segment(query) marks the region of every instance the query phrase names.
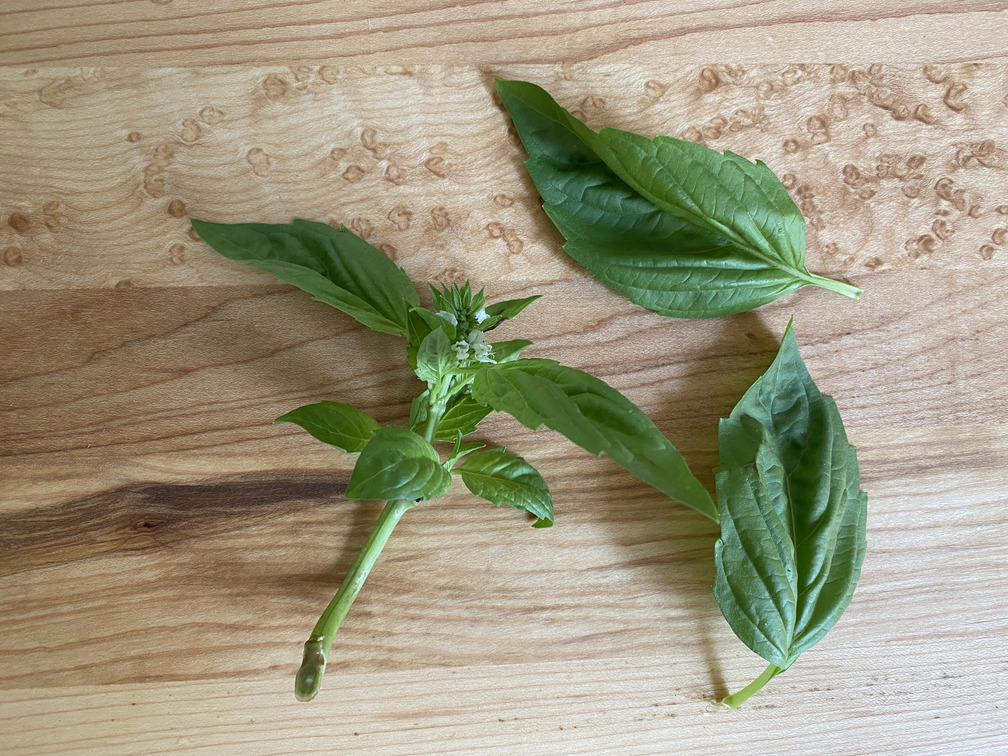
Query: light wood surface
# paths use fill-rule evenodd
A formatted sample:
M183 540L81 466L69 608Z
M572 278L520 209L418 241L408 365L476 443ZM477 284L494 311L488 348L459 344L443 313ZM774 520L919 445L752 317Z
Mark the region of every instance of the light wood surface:
M2 753L565 753L1008 754L1003 698L1008 685L1008 303L1008 73L1003 2L788 3L389 3L93 2L7 0L0 8L0 745ZM855 601L828 637L739 711L726 713L711 702L749 682L764 666L728 629L710 593L715 526L550 432L531 433L505 417L489 417L482 436L533 461L553 489L557 526L535 531L520 513L479 503L462 489L407 513L340 631L320 698L298 705L291 692L301 644L366 537L380 505L341 497L353 461L272 418L301 404L326 398L352 402L386 422L404 422L416 387L395 338L372 334L329 307L214 253L188 231L189 216L219 221L314 219L346 224L391 255L417 282L474 280L494 299L538 293L544 297L499 335L534 339L533 355L551 357L603 377L647 410L709 488L717 461L716 424L768 364L791 316L805 361L821 389L836 398L858 456L869 500L868 553ZM521 164L524 154L492 92L494 76L536 80L596 128L605 125L682 136L768 162L808 217L809 268L864 287L861 302L808 288L750 314L707 321L674 321L643 311L595 283L564 255Z

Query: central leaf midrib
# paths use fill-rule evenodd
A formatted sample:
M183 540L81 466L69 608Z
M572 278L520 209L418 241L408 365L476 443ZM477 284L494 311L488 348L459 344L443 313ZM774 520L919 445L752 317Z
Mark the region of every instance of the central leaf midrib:
M760 260L770 267L787 272L800 280L812 283L812 276L780 260L775 259L745 244L732 229L713 219L707 218L708 226L706 230L721 234L732 246ZM653 194L636 181L630 173L625 170L619 162L592 148L595 153L610 170L627 185L661 210L679 218L689 225L703 229L702 227L668 209L674 206ZM690 199L699 211L700 206L687 190L680 185L683 191ZM603 145L610 151L607 145Z

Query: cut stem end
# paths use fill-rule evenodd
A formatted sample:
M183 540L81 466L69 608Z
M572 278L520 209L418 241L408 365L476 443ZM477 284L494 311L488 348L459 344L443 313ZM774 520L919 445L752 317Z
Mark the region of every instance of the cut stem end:
M316 696L320 688L327 660L324 645L324 638L313 638L305 643L303 660L295 679L295 696L300 701L310 701Z

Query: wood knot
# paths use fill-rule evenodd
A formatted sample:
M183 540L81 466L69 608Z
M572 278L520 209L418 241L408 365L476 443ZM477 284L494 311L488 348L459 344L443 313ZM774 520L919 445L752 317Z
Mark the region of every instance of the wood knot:
M358 235L361 239L366 240L373 234L373 224L368 219L361 217L355 217L350 222L350 227L352 231Z
M361 180L367 172L359 165L354 164L350 166L343 172L342 176L348 183L355 183Z
M447 163L443 157L434 155L427 159L424 164L424 167L433 174L441 178L447 177L451 171L451 166Z
M407 230L410 226L413 214L410 210L403 205L397 205L387 214L387 218L398 230L403 231Z
M13 246L8 246L3 250L2 257L4 264L9 267L17 267L21 265L23 261L23 253L20 248Z
M271 101L275 101L280 99L286 94L288 87L288 82L282 77L275 73L267 76L262 83L262 89L267 99Z
M12 212L8 219L8 224L16 233L24 235L31 227L31 222L29 218L26 214L19 212Z
M430 213L434 229L438 232L441 232L447 229L451 224L451 222L446 209L444 206L437 206L431 209Z
M712 92L718 87L721 82L720 78L716 70L709 66L702 69L698 78L698 87L704 94Z

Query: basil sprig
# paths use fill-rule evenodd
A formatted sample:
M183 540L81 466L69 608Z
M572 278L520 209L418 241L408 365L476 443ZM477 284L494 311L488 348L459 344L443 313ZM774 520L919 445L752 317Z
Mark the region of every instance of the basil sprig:
M645 481L717 522L717 512L709 494L689 471L680 454L637 406L599 379L552 361L519 359L529 340L488 343L486 334L504 320L515 317L538 297L530 297L487 305L483 292L474 293L469 285L432 288L433 308L423 308L409 277L386 256L349 231L301 220L288 224L218 224L195 220L191 223L200 236L222 255L272 273L340 310L374 330L406 338L406 358L425 388L413 401L408 428L380 425L375 419L348 404L325 401L297 408L277 419L299 425L317 439L358 457L347 488L346 497L387 501L361 553L309 637L295 682L296 697L308 701L317 694L336 632L399 519L418 503L445 495L455 474L472 493L497 505L506 504L534 515L539 528L553 524L552 497L540 474L522 458L502 448L483 450L483 444L464 441L492 410L507 412L532 429L546 424L595 455L605 453ZM433 444L440 442L453 445L442 455Z
M790 323L776 358L719 426L720 467L715 474L722 536L715 546L715 597L732 630L750 648L770 663L766 671L752 684L724 701L731 708L738 706L779 673L789 668L799 655L821 639L849 605L860 574L866 546L867 495L860 489L856 449L850 446L835 401L819 392L801 358Z
M805 224L802 214L772 171L762 162L753 163L728 151L721 153L695 143L664 136L650 138L611 127L595 132L563 108L541 87L522 81L497 81L497 91L530 158L524 163L544 203L543 207L567 242L563 249L602 283L627 295L634 302L662 314L684 318L705 318L748 311L811 283L856 299L862 291L854 286L809 273L805 265Z

